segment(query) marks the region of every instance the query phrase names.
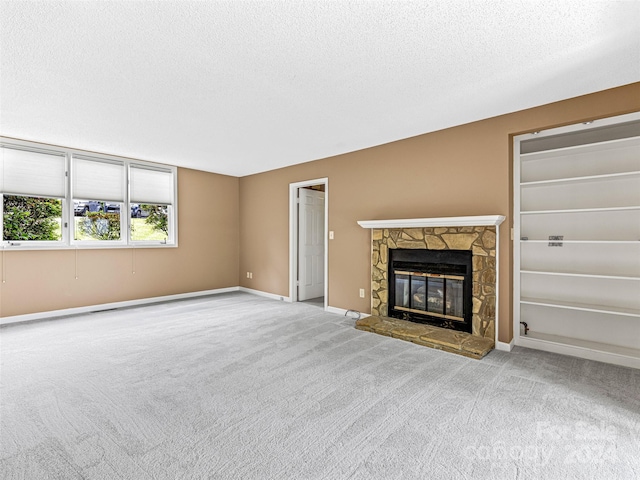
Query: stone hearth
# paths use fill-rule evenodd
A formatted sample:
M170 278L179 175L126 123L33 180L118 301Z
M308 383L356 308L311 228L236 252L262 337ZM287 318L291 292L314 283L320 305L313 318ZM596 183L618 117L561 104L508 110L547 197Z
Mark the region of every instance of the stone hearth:
M494 343L492 339L484 338L466 333L446 329L428 325L420 324L394 318L375 316L370 316L356 321L356 329L375 333L408 341L428 347L462 355L476 359L482 358L493 349Z
M497 250L497 227L505 218L501 216L481 217L462 217L358 222L362 227L372 229L372 262L371 317L359 321L356 328L410 341L414 343L465 355L474 358L481 358L493 348L496 334ZM387 317L389 288L388 277L389 249L471 250L472 254L472 287L473 301L471 334L406 321Z

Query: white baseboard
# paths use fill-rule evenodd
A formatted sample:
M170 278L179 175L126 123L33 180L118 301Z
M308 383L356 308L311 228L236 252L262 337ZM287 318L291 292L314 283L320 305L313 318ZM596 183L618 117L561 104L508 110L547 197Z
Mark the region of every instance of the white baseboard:
M192 298L197 297L239 291L272 299L291 303L291 298L287 296L283 296L249 288L236 286L218 289L147 298L78 307L27 314L3 317L0 317L0 325L4 325L52 318L128 307L139 306L154 303ZM345 316L346 312L353 312L355 311L328 306L325 311ZM361 318L370 316L370 314L360 313Z
M495 347L496 350L511 352L515 344L515 339L513 339L508 343L497 341Z
M0 325L10 324L71 315L128 307L168 301L178 300L224 293L237 291L241 288L236 286L227 288L216 289L163 296L109 303L105 304L93 305L57 310L27 314L4 317L0 317Z
M258 290L248 288L244 287L236 287L239 291L256 295L280 301L291 302L291 298L287 296L284 296Z
M276 300L292 303L291 297L287 296L283 296L262 291L248 288L244 287L239 287L240 291L264 297ZM325 311L336 314L340 315L345 316L347 312L355 312L357 311L352 310L348 310L331 306L327 306ZM370 314L363 313L361 312L357 312L360 314L360 318L368 317Z

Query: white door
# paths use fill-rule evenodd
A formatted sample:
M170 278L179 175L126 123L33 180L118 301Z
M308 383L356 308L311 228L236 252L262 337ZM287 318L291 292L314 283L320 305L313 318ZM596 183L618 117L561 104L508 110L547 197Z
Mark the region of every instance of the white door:
M324 296L324 254L325 234L324 229L325 193L307 188L299 188L298 221L298 302Z

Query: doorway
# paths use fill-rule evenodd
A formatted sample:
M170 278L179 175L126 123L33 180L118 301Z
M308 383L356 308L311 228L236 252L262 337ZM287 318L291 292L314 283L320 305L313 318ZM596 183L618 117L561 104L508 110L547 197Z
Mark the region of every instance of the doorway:
M292 302L303 301L307 303L320 306L326 310L328 303L327 294L328 290L327 279L328 264L327 259L328 191L328 178L323 178L290 184L290 298Z

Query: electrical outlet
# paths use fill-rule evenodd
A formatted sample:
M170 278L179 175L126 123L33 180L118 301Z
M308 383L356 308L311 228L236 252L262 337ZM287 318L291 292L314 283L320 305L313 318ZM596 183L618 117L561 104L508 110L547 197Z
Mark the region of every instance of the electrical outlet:
M250 276L250 272L247 272L246 275L247 278L252 278Z
M334 231L329 231L329 239L332 240L334 239Z
M360 298L365 298L365 289L361 288L359 291L359 294Z
M253 273L251 272L248 274L250 275L249 278L252 279L253 277Z

